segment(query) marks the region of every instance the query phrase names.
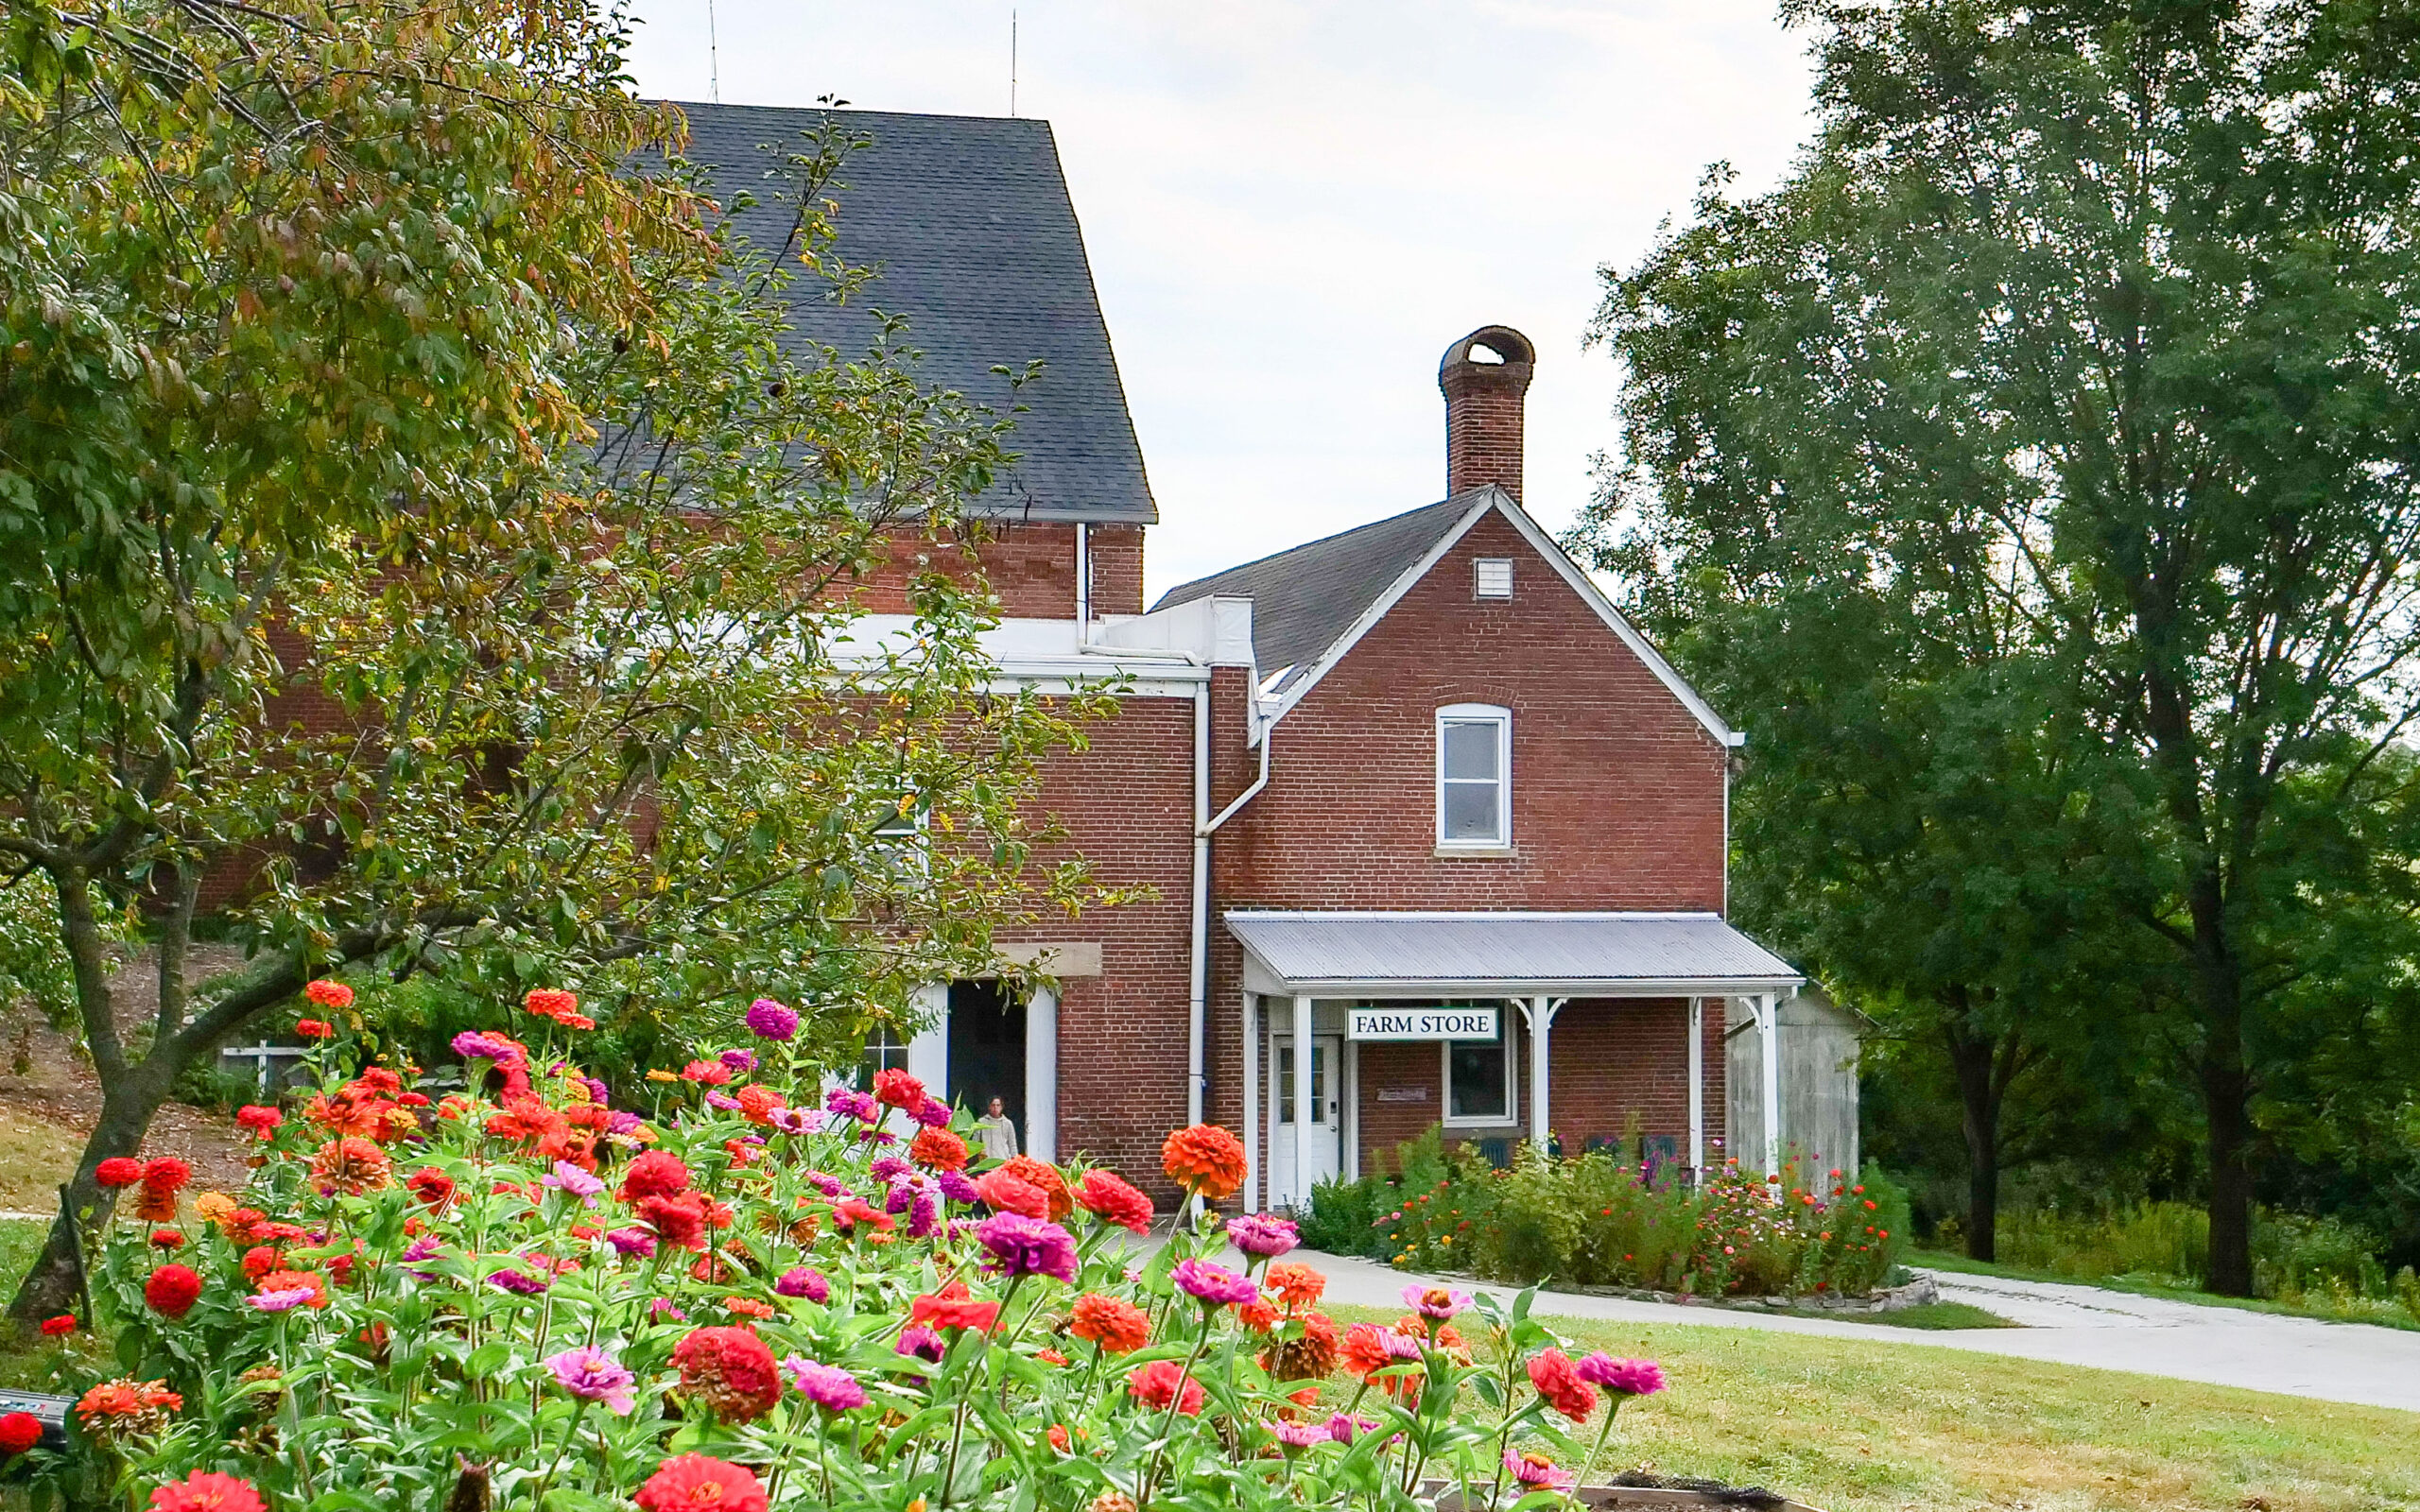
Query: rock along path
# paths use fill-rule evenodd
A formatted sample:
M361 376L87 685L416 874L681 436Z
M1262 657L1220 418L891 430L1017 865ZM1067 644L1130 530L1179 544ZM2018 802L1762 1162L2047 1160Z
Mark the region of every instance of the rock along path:
M2088 1286L1934 1272L1944 1299L1972 1303L2024 1326L1976 1330L1920 1330L1705 1306L1682 1306L1550 1291L1540 1291L1532 1312L1560 1317L1757 1329L1856 1340L1931 1346L2420 1412L2420 1333L2371 1325L2346 1324L2141 1297ZM1425 1279L1372 1263L1305 1250L1292 1255L1329 1275L1328 1301L1347 1305L1399 1308L1405 1284ZM1509 1299L1515 1288L1483 1287ZM1481 1289L1465 1279L1438 1283Z

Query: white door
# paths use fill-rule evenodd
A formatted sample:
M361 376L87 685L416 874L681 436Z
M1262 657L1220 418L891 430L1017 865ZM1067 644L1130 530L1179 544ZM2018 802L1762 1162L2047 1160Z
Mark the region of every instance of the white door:
M1288 1209L1308 1204L1308 1188L1296 1192L1295 1148L1298 1136L1309 1139L1309 1187L1337 1176L1340 1168L1342 1121L1340 1115L1342 1040L1339 1035L1313 1035L1310 1072L1311 1093L1305 1136L1296 1105L1294 1046L1292 1035L1272 1035L1267 1106L1272 1110L1270 1150L1270 1206Z

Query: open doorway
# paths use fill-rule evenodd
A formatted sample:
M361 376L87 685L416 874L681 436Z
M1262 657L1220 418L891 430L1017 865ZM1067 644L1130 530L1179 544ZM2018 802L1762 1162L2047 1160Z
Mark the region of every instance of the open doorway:
M982 1115L992 1098L998 1097L1018 1132L1020 1149L1031 1140L1026 1107L1027 1044L1027 1006L999 981L995 979L951 983L948 991L946 1098L954 1105Z

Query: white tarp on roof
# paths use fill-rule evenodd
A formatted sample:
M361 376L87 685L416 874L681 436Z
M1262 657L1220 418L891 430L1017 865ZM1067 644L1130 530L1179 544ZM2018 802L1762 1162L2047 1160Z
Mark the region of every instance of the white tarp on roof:
M1349 996L1563 995L1725 994L1793 988L1803 978L1786 962L1711 913L1344 912L1235 912L1225 915L1227 928L1247 949L1246 988L1264 993Z

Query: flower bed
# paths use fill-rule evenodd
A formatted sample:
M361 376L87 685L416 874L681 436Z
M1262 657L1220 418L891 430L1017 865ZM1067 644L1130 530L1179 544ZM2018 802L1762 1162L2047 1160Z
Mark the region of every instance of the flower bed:
M1663 1385L1651 1363L1564 1355L1521 1297L1506 1308L1448 1289L1409 1288L1400 1322L1340 1328L1317 1310L1325 1279L1282 1258L1297 1242L1291 1223L1267 1217L1202 1220L1138 1264L1150 1203L1115 1173L1017 1159L971 1170L963 1127L909 1075L886 1070L869 1091L828 1091L788 1054L794 1017L770 1003L748 1019L759 1041L654 1077L655 1107L618 1110L569 1061L582 1029L571 994L536 994L508 1029L458 1037L472 1092L431 1101L406 1065L343 1072L340 1041L314 1053L320 1088L293 1112L247 1111L261 1160L243 1194L201 1194L183 1222L171 1216L178 1172L135 1173L147 1205L106 1234L92 1280L99 1324L115 1332L125 1373L81 1397L67 1452L17 1448L12 1463L78 1499L186 1512L314 1508L718 1512L840 1506L922 1512L966 1505L1121 1512L1150 1506L1431 1506L1433 1482L1470 1507L1547 1504L1599 1456L1619 1401ZM1171 1179L1214 1202L1236 1190L1243 1156L1232 1134L1206 1125L1170 1135L1163 1158Z
M1819 1176L1789 1166L1776 1178L1747 1173L1730 1161L1695 1189L1609 1150L1553 1160L1525 1149L1510 1168L1497 1169L1469 1151L1449 1158L1432 1137L1399 1152L1399 1174L1323 1186L1314 1194L1313 1237L1320 1243L1418 1271L1461 1271L1500 1280L1614 1287L1697 1297L1866 1297L1891 1277L1908 1225L1905 1194L1872 1166L1860 1177L1837 1170Z

